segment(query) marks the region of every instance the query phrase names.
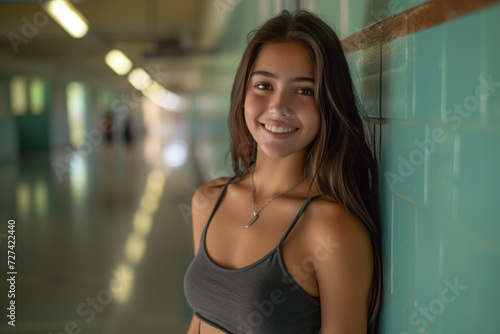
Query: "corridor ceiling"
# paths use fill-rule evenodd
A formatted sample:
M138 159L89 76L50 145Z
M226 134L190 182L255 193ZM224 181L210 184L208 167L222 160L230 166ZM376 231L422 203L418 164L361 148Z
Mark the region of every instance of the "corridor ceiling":
M39 2L31 1L22 1L0 2L0 71L7 72L13 67L23 71L34 69L45 72L52 76L73 75L92 78L97 81L112 83L123 88L128 84L124 77L120 77L109 68L103 60L107 52L116 48L120 50L130 58L136 67L146 68L150 72L156 72L156 80L169 89L180 91L191 89L196 85L196 74L192 69L201 56L211 53L217 48L217 42L226 20L222 20L210 0L74 0L73 4L87 19L89 27L87 35L79 39L73 38L46 13Z

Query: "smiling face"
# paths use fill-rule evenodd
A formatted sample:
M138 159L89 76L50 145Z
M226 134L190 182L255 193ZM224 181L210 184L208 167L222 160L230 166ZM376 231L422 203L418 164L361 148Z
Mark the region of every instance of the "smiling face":
M259 149L268 156L274 158L283 158L295 153L304 154L308 144L312 142L318 133L320 124L320 117L314 97L314 66L304 45L294 42L285 42L287 43L268 44L263 47L256 59L253 68L251 69L244 102L244 112L246 124Z

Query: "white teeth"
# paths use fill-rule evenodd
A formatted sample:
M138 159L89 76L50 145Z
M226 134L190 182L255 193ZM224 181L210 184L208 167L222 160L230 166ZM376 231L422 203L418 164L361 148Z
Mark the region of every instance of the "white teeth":
M270 131L276 133L286 133L291 132L297 130L297 128L286 128L273 126L266 124L265 123L265 128Z

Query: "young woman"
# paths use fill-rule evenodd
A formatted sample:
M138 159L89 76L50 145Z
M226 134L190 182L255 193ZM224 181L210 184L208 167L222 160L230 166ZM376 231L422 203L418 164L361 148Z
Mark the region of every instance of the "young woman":
M237 71L232 91L229 121L234 177L217 179L200 187L194 195L192 204L195 256L186 273L184 283L185 295L194 312L188 334L245 333L274 334L279 333L366 334L378 333L378 321L382 300L381 231L379 213L377 166L366 140L348 67L339 39L330 27L313 14L303 10L292 14L285 10L253 33Z

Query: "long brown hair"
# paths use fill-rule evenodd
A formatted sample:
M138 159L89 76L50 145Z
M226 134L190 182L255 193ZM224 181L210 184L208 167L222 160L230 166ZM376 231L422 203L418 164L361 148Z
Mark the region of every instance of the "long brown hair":
M374 271L369 299L368 334L377 334L379 330L379 318L382 302L383 283L382 278L382 255L377 163L373 153L367 143L358 101L355 94L348 65L339 39L333 30L317 16L305 10L299 10L292 14L285 10L248 35L249 42L236 74L231 94L231 104L228 120L231 140L230 149L233 171L239 178L247 175L256 158L256 144L245 123L243 108L250 71L260 51L265 45L292 41L302 43L307 49L314 65L315 77L315 99L321 122L320 129L317 136L310 145L304 164L305 175L317 189L322 197L341 204L349 211L355 214L364 224L369 232L373 249Z

